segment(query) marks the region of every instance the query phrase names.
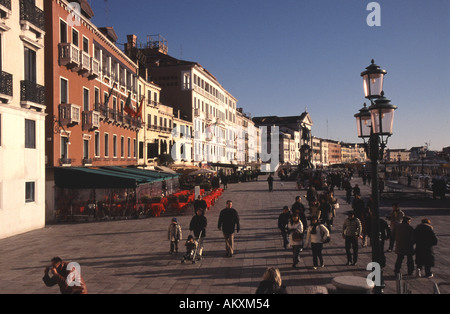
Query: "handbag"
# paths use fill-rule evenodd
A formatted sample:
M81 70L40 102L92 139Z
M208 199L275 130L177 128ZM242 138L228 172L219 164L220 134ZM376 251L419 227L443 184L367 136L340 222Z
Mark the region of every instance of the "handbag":
M303 234L301 233L297 230L295 230L292 234L292 240L295 241L299 241L303 239Z

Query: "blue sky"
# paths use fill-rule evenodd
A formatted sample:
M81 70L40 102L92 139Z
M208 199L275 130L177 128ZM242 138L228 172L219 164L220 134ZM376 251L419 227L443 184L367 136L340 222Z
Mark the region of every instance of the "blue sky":
M430 149L438 150L450 145L450 0L387 0L377 1L381 8L381 26L368 27L366 20L371 11L366 11L369 0L111 0L90 0L95 16L92 21L98 26L113 26L119 37L118 44L125 43L127 34L136 34L141 42L145 42L147 35L160 34L168 40L169 54L175 57L197 62L213 73L222 85L239 100L237 105L253 116L270 115L284 116L301 114L307 108L314 122L312 134L319 137L351 142L362 142L357 137L354 117L365 101L360 74L372 59L388 72L385 78L385 96L398 106L395 114L394 133L387 146L391 148L409 148L431 142Z

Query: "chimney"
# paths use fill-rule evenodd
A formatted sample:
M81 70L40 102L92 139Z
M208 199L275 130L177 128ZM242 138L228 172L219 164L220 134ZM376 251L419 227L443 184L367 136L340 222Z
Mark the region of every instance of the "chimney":
M128 47L129 48L136 48L137 40L137 36L133 34L131 35L127 35Z

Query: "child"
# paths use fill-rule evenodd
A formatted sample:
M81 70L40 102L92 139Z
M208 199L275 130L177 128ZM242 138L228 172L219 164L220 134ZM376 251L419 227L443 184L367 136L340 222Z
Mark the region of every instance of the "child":
M184 263L186 259L188 260L192 260L193 264L195 262L194 258L195 250L196 252L198 242L196 241L192 235L189 235L185 244L186 248L186 253L183 258L182 262Z
M182 232L181 227L177 222L177 218L173 218L168 230L168 238L170 242L170 254L173 254L174 250L177 254L178 252L178 243L182 238Z

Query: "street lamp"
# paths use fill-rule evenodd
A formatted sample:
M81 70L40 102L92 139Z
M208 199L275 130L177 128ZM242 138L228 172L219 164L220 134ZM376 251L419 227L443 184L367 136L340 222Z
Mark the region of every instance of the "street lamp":
M421 171L422 176L424 176L424 161L426 157L426 152L424 148L422 147L419 152L419 156L420 156L422 162Z
M374 292L378 294L383 293L384 283L382 270L385 265L385 261L383 257L380 224L379 199L379 188L378 167L379 161L383 156L388 139L392 135L394 112L397 107L391 104L389 99L384 96L383 88L384 76L387 72L374 63L373 58L371 63L361 75L363 77L365 98L370 99L371 105L368 109L364 103L364 106L355 116L357 124L358 137L362 138L365 146L366 152L371 161L371 171L373 176L372 193L372 260L380 265L380 284L375 286Z

